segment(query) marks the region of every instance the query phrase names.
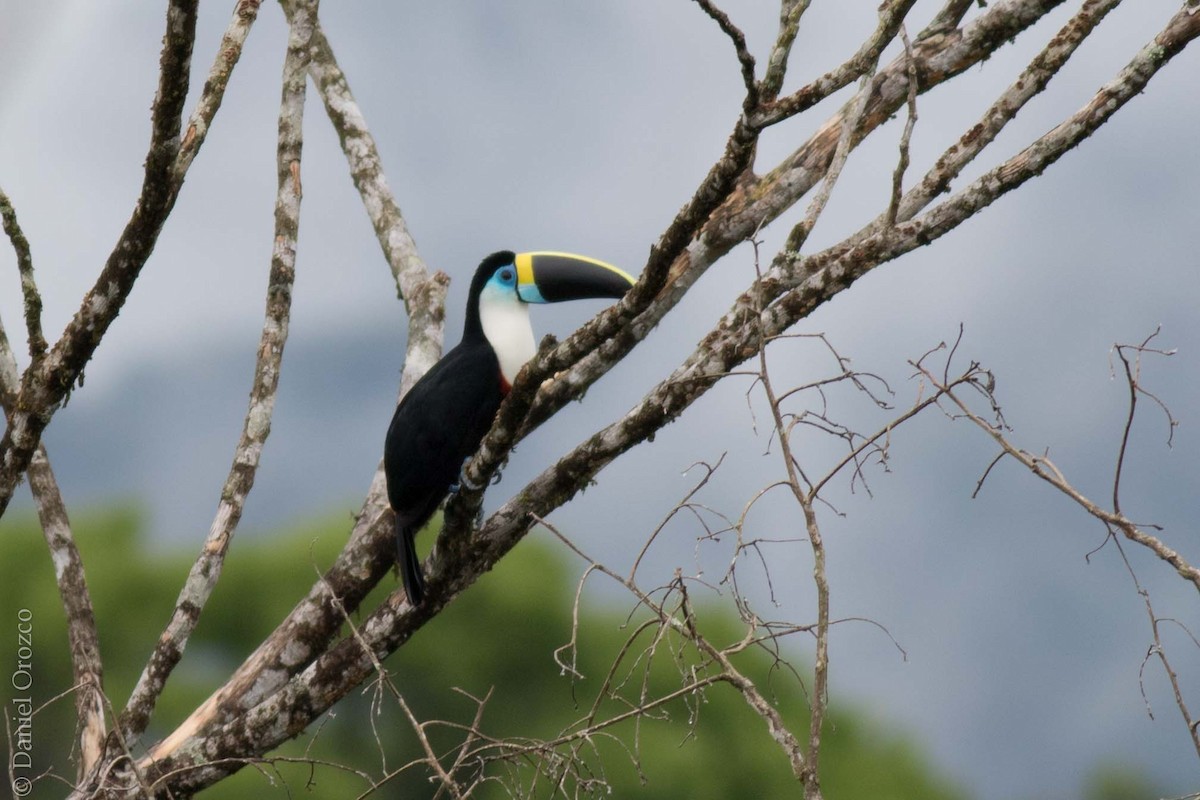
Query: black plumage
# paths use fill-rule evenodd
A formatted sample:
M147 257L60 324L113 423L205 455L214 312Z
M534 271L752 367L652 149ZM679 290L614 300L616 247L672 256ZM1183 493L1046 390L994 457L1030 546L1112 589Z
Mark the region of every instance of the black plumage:
M422 603L424 584L414 543L415 534L427 523L459 477L464 461L475 452L489 429L505 394L498 357L485 337L479 313L479 297L488 279L502 264L512 264L512 252L501 252L484 259L471 282L464 333L459 344L443 356L402 399L394 414L385 440L384 461L389 502L396 515L397 556L405 589L413 606Z

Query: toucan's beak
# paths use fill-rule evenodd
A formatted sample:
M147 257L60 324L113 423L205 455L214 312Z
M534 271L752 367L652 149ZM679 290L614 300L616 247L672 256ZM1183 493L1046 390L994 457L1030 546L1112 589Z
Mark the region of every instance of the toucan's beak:
M527 303L547 303L590 298L621 298L635 283L635 279L617 267L589 257L559 252L529 252L517 254L515 261L517 272L517 289L519 297Z

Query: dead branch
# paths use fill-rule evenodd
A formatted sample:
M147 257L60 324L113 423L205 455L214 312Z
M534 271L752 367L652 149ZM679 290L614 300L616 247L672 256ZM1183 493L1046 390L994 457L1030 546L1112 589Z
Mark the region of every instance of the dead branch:
M587 326L575 336L577 349L585 351L582 357L565 354L558 362L571 364L541 386L525 427L530 430L582 393L645 338L711 265L791 207L826 175L849 109L845 107L779 166L760 177L750 176L716 209L697 235L671 265L666 282L653 303L630 319L620 336L610 331L604 315L595 322L601 335L592 337ZM923 93L969 69L1037 21L1061 2L999 2L961 31L944 31L947 20L963 16L967 5L957 0L948 4L932 25L919 35L913 52L919 74L924 77L918 91ZM852 147L889 118L907 98L907 61L898 61L881 70L873 83L873 91ZM697 375L724 374L729 369L718 369ZM786 62L786 53L773 55Z
M15 251L24 301L24 313L31 363L37 364L44 355L47 347L41 325L42 300L35 281L31 251L29 244L18 222L15 210L8 195L0 188L0 217L5 231ZM9 391L16 394L18 383L12 382Z
M1012 444L1002 429L974 412L958 394L941 382L940 378L918 362L912 362L914 367L957 408L962 416L988 434L999 446L1005 455L1010 456L1033 474L1043 480L1068 497L1089 514L1104 524L1109 530L1118 531L1127 538L1146 548L1175 569L1177 573L1200 591L1200 571L1157 537L1144 531L1141 526L1118 511L1109 511L1096 504L1068 482L1062 472L1046 456L1036 456Z
M1147 612L1153 641L1145 659L1156 657L1161 663L1196 751L1200 756L1200 727L1194 722L1184 697L1178 677L1168 658L1159 633L1159 618L1155 612L1148 592L1137 577L1117 534L1144 547L1175 569L1179 575L1200 590L1200 572L1161 540L1125 516L1120 508L1120 484L1125 465L1125 457L1139 394L1143 391L1139 381L1141 356L1147 352L1169 355L1173 352L1148 348L1149 342L1159 334L1157 330L1138 345L1113 345L1123 364L1130 398L1126 419L1122 428L1114 475L1112 495L1113 507L1111 511L1096 504L1071 484L1061 470L1045 456L1036 456L1013 444L1003 426L989 421L971 409L970 405L921 361L911 362L918 372L958 409L956 417L969 421L983 431L999 445L1001 452L989 465L976 489L976 494L994 465L1003 456L1010 456L1031 473L1045 481L1079 505L1084 511L1104 524L1108 535L1115 545ZM990 390L975 382L974 387L985 393L993 409L997 406ZM1136 353L1132 361L1126 355L1126 349ZM1168 409L1167 418L1173 421Z
M57 586L66 617L74 686L74 696L79 735L79 756L77 777L81 779L94 767L100 757L106 729L103 689L103 669L93 608L85 577L83 563L74 539L66 507L44 446L40 443L29 465L28 476L39 519L54 567ZM9 413L15 400L19 383L17 363L3 326L0 321L0 408Z
M180 593L172 617L157 644L120 719L122 737L135 743L146 727L159 695L179 659L220 576L223 563L256 473L263 446L269 434L284 347L287 337L295 269L295 253L301 197L300 168L303 114L310 41L316 17L316 0L302 4L292 22L283 73L283 88L278 130L277 167L278 189L275 205L275 227L264 323L246 419L212 527Z
M392 518L386 499L383 469L380 461L347 544L337 560L278 627L219 689L167 738L153 748L150 759L162 758L204 729L220 724L258 704L314 659L336 634L342 620L335 610L340 605L353 610L389 569L392 550ZM392 271L397 287L410 310L407 351L400 383L401 398L441 354L445 296L449 280L442 272L429 276L385 177L374 139L318 21L312 36L309 69L343 147L353 177ZM284 4L285 13L294 14L294 4Z
M191 164L205 140L216 113L220 107L233 70L239 60L250 30L257 17L262 0L238 0L227 28L218 47L217 56L208 73L201 96L188 120L172 170L172 179L178 184L182 183Z
M893 201L881 225L892 226L898 221L907 221L941 194L948 190L950 183L988 146L1031 99L1041 93L1067 62L1079 46L1095 29L1107 14L1120 4L1120 0L1089 0L1030 62L1017 78L997 99L974 125L964 132L958 141L945 151L919 183L900 199L898 182L894 188ZM910 109L915 109L915 95L909 99ZM915 111L910 111L910 119L915 119ZM905 135L912 133L906 124Z
M170 173L180 146L181 115L188 88L191 55L195 34L197 0L171 0L168 7L158 89L152 110L152 133L141 192L131 217L92 289L86 294L80 308L60 338L35 368L23 375L19 397L0 444L0 512L2 516L39 443L42 430L70 392L107 329L129 295L156 242L163 223L173 207L180 185Z

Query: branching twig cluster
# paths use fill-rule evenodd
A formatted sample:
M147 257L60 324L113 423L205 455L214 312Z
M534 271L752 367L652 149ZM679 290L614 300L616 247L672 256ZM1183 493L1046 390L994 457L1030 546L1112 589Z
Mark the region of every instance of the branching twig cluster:
M1158 526L1137 523L1122 511L1121 482L1127 465L1126 456L1139 399L1148 398L1160 408L1167 420L1169 445L1177 422L1165 404L1141 383L1142 358L1147 355L1171 356L1174 352L1151 347L1151 342L1160 334L1157 330L1138 345L1118 344L1112 349L1121 365L1129 396L1128 412L1120 436L1112 484L1111 509L1092 500L1073 484L1047 454L1037 455L1014 444L993 397L987 392L990 408L984 413L976 412L964 397L946 382L945 374L937 375L921 361L913 362L917 372L943 395L955 417L968 421L984 432L998 445L1000 452L983 473L976 491L982 487L993 467L1003 458L1010 458L1069 498L1085 512L1105 526L1106 538L1118 551L1138 594L1142 599L1150 622L1152 641L1144 660L1157 659L1162 666L1194 747L1200 757L1200 726L1189 709L1181 683L1163 645L1160 628L1167 623L1178 625L1199 649L1200 643L1192 632L1178 620L1157 616L1149 594L1140 582L1121 542L1126 540L1146 549L1200 592L1200 571L1151 530L1158 531Z
M580 665L585 587L593 577L606 577L629 593L635 603L625 626L630 632L586 701L584 714L550 739L496 738L480 726L484 702L479 701L472 724L441 720L422 724L458 730L462 744L437 756L423 737L427 763L438 761L434 773L452 795L471 792L481 781L500 780L514 796L534 796L540 787L563 797L595 796L611 790L598 747L601 741L618 741L633 767L642 773L641 730L645 723L670 719L674 708L684 706L689 737L700 720L708 694L728 685L763 722L768 735L780 749L809 798L821 798L818 764L828 698L828 652L830 627L829 589L817 509L823 491L837 475L847 475L852 484L864 481L872 455L885 464L890 433L946 397L942 390L918 396L910 407L896 413L869 384L875 377L848 369L847 362L822 335L812 339L832 354L839 372L783 392L776 392L765 356L753 376L771 408L770 442L777 442L784 460L784 478L756 494L736 521L725 518L717 531L704 520L711 512L696 499L722 465L705 465L700 480L651 532L626 576L594 558L550 521L533 519L586 563L576 590L569 639L554 654L557 665L579 691L584 685ZM737 575L740 556L767 543L744 536L752 507L774 488L788 488L801 510L802 524L786 542L809 542L813 556L813 574L817 597L817 622L801 624L765 618L740 590ZM686 576L678 569L668 583L648 590L638 583L639 567L670 521L687 510L703 524L699 542L711 542L730 532L736 534L730 566L720 583L731 588L728 599L745 625L740 635L714 638L704 620L724 610L695 600L693 594L717 595L721 589L699 574ZM829 389L841 383L867 396L876 408L894 413L877 432L865 436L829 419ZM821 477L809 477L792 447L792 434L813 415L823 421L812 428L847 444L849 452L833 461ZM806 733L796 731L793 709L779 706L777 686L763 687L752 674L755 655L765 654L770 672L794 676L808 699ZM810 636L817 643L811 681L804 680L785 652L784 641L800 633ZM946 384L955 390L968 385L990 396L991 374L974 365ZM772 580L767 560L759 557L767 584ZM370 650L356 627L359 647ZM381 665L373 661L376 673L386 675ZM676 680L660 680L674 672Z
M260 7L260 0L239 0L191 117L183 122L197 14L196 0L170 0L142 190L129 221L74 318L53 345L44 337L32 255L9 198L0 192L4 229L15 248L30 362L22 373L0 327L0 397L7 421L0 445L0 516L25 474L34 492L68 617L81 733L77 797L192 794L247 764L266 766L269 751L299 733L356 687L375 676L409 718L425 752L400 769L425 764L449 797L465 797L491 775L487 765L526 763L556 791L589 791L604 779L583 755L620 722L637 720L676 700L691 701L716 684L730 684L763 720L810 797L820 797L819 752L828 693L830 596L818 510L831 478L849 472L851 487L865 485L867 464L886 461L891 431L933 404L954 408L993 437L1002 450L1101 520L1113 536L1145 547L1200 589L1200 572L1119 509L1126 427L1109 511L1073 489L1050 461L1011 446L1004 428L970 410L964 390L980 393L997 413L990 374L973 365L956 378L914 362L932 390L870 435L835 420L824 393L834 383L854 387L887 410L871 375L854 371L832 347L837 373L785 392L775 389L766 352L808 314L881 264L929 244L1046 169L1111 118L1200 33L1200 14L1186 4L1079 111L936 204L1028 101L1042 91L1120 0L1087 0L981 117L907 188L920 99L988 58L1058 7L1063 0L994 0L967 19L972 0L947 0L922 29L913 18L914 0L886 0L875 26L844 61L803 86L787 90L787 68L809 1L780 0L778 32L761 67L737 23L712 0L695 1L732 44L744 91L723 151L651 248L638 283L626 298L560 343L545 346L519 376L463 483L487 487L517 442L593 384L650 334L708 269L742 243L754 243L756 275L690 355L620 418L576 444L478 526L483 490L463 489L448 504L442 533L428 562L429 598L415 610L398 589L339 638L339 631L391 565L391 527L380 469L376 472L345 550L246 662L169 736L143 753L138 743L221 571L266 442L287 332L300 196L300 123L307 75L322 96L409 317L408 351L399 390L402 395L440 355L446 276L425 267L384 174L371 133L317 17L317 0L280 0L290 25L279 125L279 188L266 314L248 411L208 537L130 701L106 734L100 653L81 564L40 436L67 398L138 279L211 126ZM701 634L692 592L704 582L679 575L653 593L637 588L638 559L627 578L590 559L586 575L606 574L629 590L646 616L596 698L624 698L619 714L591 713L551 742L507 742L486 737L479 723L488 698L475 699L475 714L454 754L437 753L390 678L381 662L612 461L679 417L698 398L752 359L785 470L776 486L788 488L805 524L785 538L807 541L812 556L817 620L805 625L764 622L738 588L735 567L742 554L758 552L764 541L742 536L748 511L726 525L738 539L726 583L746 625L744 639L720 645ZM858 145L903 108L905 116L891 187L856 233L816 253L807 244ZM813 635L816 646L805 735L796 734L738 664L742 652L763 647L781 662L777 641L799 631ZM759 136L845 89L850 95L839 109L779 164L755 164ZM635 689L629 662L646 671L659 650L670 653L684 680L666 696ZM846 451L818 477L792 434L809 430L836 436ZM763 269L757 260L757 232L782 218L791 226L786 242ZM1131 389L1130 421L1139 398L1150 398L1138 379L1141 348L1116 348ZM1155 645L1199 753L1200 740L1158 636L1159 622L1146 596ZM574 671L573 645L562 652L564 668Z

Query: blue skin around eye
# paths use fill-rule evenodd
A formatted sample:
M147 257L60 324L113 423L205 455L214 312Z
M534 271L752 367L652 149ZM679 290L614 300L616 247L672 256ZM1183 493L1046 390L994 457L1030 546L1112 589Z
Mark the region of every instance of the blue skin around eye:
M496 271L488 281L485 287L485 293L497 295L512 294L517 282L516 279L516 272L514 267L505 267ZM507 274L507 280L503 277Z
M508 265L497 270L489 280L485 289L490 293L509 293L515 288L519 299L527 303L547 303L536 284L526 284L518 283L515 265Z
M497 269L489 281L490 284L494 284L500 287L513 287L516 283L516 271L515 266L507 266Z

